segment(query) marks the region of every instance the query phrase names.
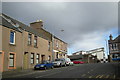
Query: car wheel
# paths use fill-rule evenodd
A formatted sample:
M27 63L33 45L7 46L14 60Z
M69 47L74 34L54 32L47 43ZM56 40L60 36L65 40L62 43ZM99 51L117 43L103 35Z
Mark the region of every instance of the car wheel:
M60 67L62 67L62 64L60 64Z
M47 68L48 67L44 67L45 71Z
M55 66L51 66L51 69L55 68L53 67Z
M66 63L64 66L66 67Z

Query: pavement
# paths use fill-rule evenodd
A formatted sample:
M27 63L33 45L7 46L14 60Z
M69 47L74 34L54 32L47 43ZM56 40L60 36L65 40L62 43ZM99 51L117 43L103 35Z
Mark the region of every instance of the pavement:
M28 79L32 78L36 79L43 78L58 78L56 79L65 78L71 78L69 79L75 78L80 79L78 78L87 79L106 79L104 80L110 79L108 80L113 79L120 79L120 64L118 63L96 63L94 64L78 64L73 66L69 66L60 68L57 68L45 70L35 70L31 69L19 71L15 71L5 72L2 74L3 79L8 78L30 78Z

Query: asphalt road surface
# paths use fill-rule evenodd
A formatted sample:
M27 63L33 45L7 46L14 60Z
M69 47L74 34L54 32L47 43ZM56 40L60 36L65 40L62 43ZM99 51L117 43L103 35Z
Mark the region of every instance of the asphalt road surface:
M51 69L45 70L32 70L27 72L19 73L21 72L9 74L3 74L3 79L6 78L92 78L99 79L97 78L102 79L120 79L119 76L120 76L119 73L119 69L117 68L119 68L118 64L120 63L94 63L96 64L92 63L94 64L76 64L78 65L64 67Z

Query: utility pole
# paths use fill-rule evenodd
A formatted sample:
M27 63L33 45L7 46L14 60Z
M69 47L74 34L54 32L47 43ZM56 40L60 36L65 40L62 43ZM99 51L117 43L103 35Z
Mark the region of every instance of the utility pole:
M108 59L108 63L109 62L109 58L108 49L107 40L105 38L106 46L106 51Z

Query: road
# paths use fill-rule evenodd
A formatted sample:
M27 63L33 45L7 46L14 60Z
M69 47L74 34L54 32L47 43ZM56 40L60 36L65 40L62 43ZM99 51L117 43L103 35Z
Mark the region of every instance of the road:
M61 68L57 68L45 70L32 70L29 72L25 72L20 74L20 73L8 75L3 74L3 79L6 78L93 78L98 79L96 78L107 79L114 79L118 78L119 74L118 73L118 63L95 63L93 64L80 64L72 66L63 67Z

